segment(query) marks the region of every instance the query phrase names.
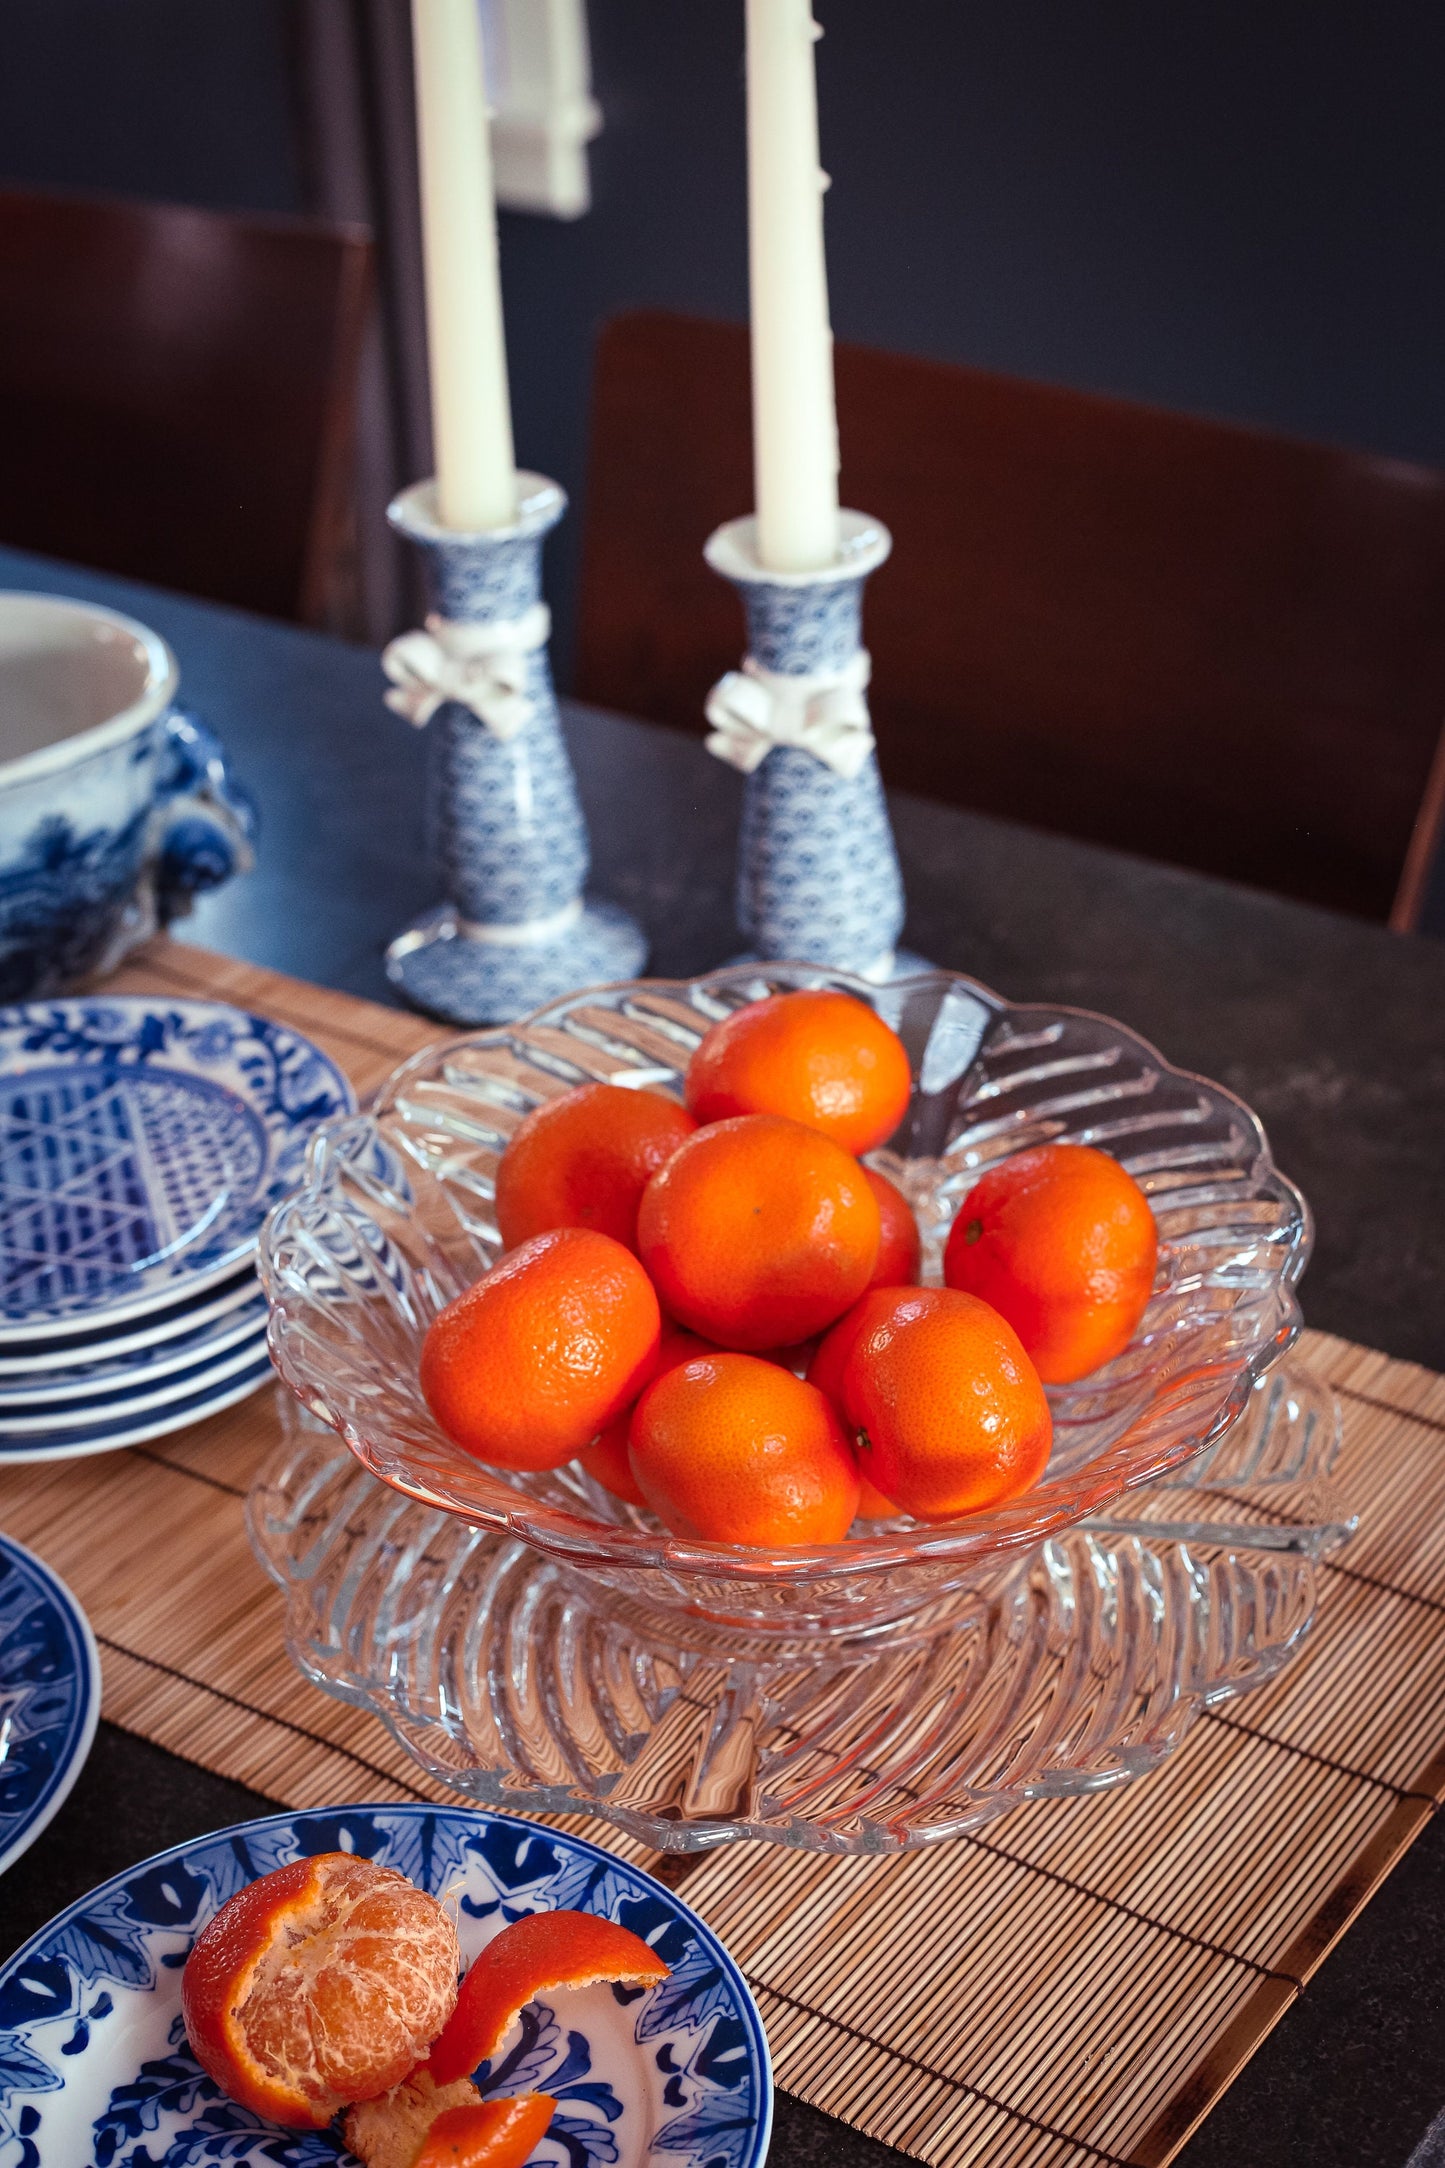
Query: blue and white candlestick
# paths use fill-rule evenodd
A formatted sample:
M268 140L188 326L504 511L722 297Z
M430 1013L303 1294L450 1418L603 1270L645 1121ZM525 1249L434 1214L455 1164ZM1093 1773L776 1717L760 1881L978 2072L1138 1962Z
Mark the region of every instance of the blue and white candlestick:
M566 508L565 492L544 477L518 473L518 518L510 528L472 533L446 529L438 521L434 483L423 481L399 495L388 508L392 526L425 553L431 607L425 629L393 639L383 656L389 706L429 733L428 834L445 900L396 938L386 952L387 975L415 1006L453 1023L469 1024L508 1021L577 988L637 976L646 958L646 939L635 921L616 905L583 898L591 858L586 827L560 723L547 653L550 618L540 590L542 541Z
M748 775L739 844L736 899L738 920L752 955L763 961L801 961L843 969L879 983L924 965L896 950L906 912L903 885L874 748L866 694L871 665L860 638L864 579L890 554L891 536L879 522L846 510L839 515L840 547L834 563L816 572L767 572L758 561L755 519L738 519L716 530L705 547L708 565L739 587L747 619L748 652L740 671L727 673L708 695L709 749Z

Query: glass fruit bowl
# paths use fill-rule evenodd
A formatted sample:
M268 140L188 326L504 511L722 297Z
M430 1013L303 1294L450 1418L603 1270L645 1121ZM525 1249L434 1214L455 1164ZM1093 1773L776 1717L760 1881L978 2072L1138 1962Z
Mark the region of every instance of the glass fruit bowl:
M887 1626L963 1585L982 1581L1119 1497L1180 1467L1220 1437L1240 1413L1257 1378L1292 1342L1301 1326L1295 1291L1312 1236L1304 1198L1275 1168L1260 1121L1227 1090L1173 1067L1122 1025L1082 1010L1008 1003L962 975L937 971L882 988L808 966L735 966L689 982L641 981L578 993L515 1025L482 1031L426 1049L392 1074L369 1113L330 1121L315 1136L304 1186L271 1214L260 1245L273 1357L285 1382L373 1474L416 1501L527 1544L642 1603L716 1628L804 1641ZM538 1102L584 1080L610 1081L678 1094L690 1052L711 1024L741 1004L786 988L835 986L871 1004L903 1037L915 1078L909 1111L889 1147L867 1156L910 1197L923 1234L923 1279L938 1281L947 1227L979 1172L1019 1149L1053 1140L1095 1144L1117 1156L1148 1193L1161 1238L1155 1292L1133 1342L1117 1360L1076 1385L1049 1389L1055 1424L1051 1461L1035 1489L993 1510L945 1523L861 1523L838 1545L770 1550L673 1537L648 1513L617 1502L576 1466L531 1475L487 1468L447 1440L428 1411L417 1376L428 1321L500 1255L492 1202L497 1161L518 1121Z

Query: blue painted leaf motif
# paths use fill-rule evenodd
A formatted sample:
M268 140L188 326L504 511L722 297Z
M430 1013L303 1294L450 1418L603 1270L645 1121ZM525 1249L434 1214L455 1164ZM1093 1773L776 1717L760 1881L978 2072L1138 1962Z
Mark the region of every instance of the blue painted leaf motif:
M599 2164L615 2163L619 2157L616 2137L606 2124L557 2112L552 2119L547 2135L550 2140L560 2145L568 2156L569 2168L599 2168Z
M58 2090L64 2081L45 2061L30 2048L18 2032L0 2032L0 2097L10 2098L19 2093Z
M332 1852L348 1852L367 1859L379 1859L386 1855L390 1839L381 1817L370 1814L343 1811L339 1813L297 1816L294 1826L293 1857L300 1857Z
M563 2091L581 2098L597 2088L575 2082L584 2079L591 2068L591 2055L590 2046L585 2036L574 2030L568 2030L566 2054L560 2066L548 2072L546 2089L554 2097L560 2097ZM611 2087L601 2087L611 2099Z
M419 1816L393 1819L381 1814L376 1817L377 1824L385 1833L385 1850L374 1855L435 1896L441 1896L459 1878L465 1867L471 1832L454 1815L426 1814Z
M701 2168L743 2168L751 2153L756 2131L756 2115L726 2101L706 2104L693 2113L675 2118L657 2132L652 2143L654 2152L691 2155Z
M548 2082L554 2098L585 2103L604 2116L608 2122L617 2122L622 2114L622 2104L610 2085L602 2080L568 2086L559 2086L555 2078Z
M512 1892L556 1879L560 1864L556 1848L539 1828L491 1822L467 1840L467 1853L481 1861L497 1889ZM549 1909L555 1909L549 1890Z
M94 1909L67 1923L56 1935L51 1950L82 1987L103 1979L132 1987L149 1988L154 1984L155 1970L147 1945L150 1928L128 1912L126 1889L119 1889L98 1900Z
M544 2077L551 2069L560 2051L560 2031L554 2012L544 2004L534 2002L524 2007L519 2017L521 2039L494 2069L489 2062L482 2064L474 2077L478 2088L486 2098L540 2089Z
M641 2042L677 2027L696 2031L720 2013L732 2011L735 1993L725 1972L703 1944L691 1944L685 1957L674 1965L671 1975L651 1990L637 2020L637 2037Z
M749 2035L741 2020L734 2015L722 2014L716 2020L689 2067L693 2074L709 2085L732 2087L751 2082L752 2072Z
M622 1920L624 1906L637 1903L639 1886L637 1878L618 1863L597 1861L582 1855L564 1861L547 1894L548 1909L574 1909L615 1920Z
M212 1883L208 1875L194 1873L180 1861L167 1861L130 1878L125 1887L125 1905L130 1917L146 1926L180 1931L192 1928L212 1902Z
M96 2168L111 2168L124 2145L139 2139L144 2133L158 2131L163 2115L190 2115L202 2100L218 2098L218 2090L186 2049L163 2059L142 2064L135 2082L113 2088L106 2111L92 2126Z
M6 2030L64 2016L78 2006L74 1977L68 1966L59 1957L35 1955L27 1960L23 1970L12 1971L0 1986L0 2027Z
M282 2131L263 2122L233 2102L223 2101L211 2106L193 2123L172 2137L163 2152L154 2156L143 2146L116 2163L114 2168L201 2168L202 2163L225 2162L274 2164L274 2168L332 2168L351 2159L331 2131Z

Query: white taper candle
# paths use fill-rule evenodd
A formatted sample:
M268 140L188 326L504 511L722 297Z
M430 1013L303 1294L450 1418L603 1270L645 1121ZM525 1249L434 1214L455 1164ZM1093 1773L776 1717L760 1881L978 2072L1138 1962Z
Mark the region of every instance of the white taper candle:
M498 261L495 199L478 0L413 0L412 16L430 387L439 518L445 527L478 532L510 525L516 517L516 482Z
M838 539L838 450L824 245L814 45L819 34L808 0L746 0L749 211L754 457L759 556L766 569L809 572L834 561Z

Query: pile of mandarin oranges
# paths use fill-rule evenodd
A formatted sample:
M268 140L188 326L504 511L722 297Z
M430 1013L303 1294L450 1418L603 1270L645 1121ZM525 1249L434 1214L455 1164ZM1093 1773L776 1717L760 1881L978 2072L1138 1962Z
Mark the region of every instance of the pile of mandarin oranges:
M686 1069L683 1105L651 1089L587 1083L539 1106L520 1123L497 1168L496 1215L506 1254L431 1322L422 1353L421 1388L441 1428L457 1446L496 1468L541 1471L575 1460L616 1498L649 1509L676 1535L767 1548L839 1542L858 1519L948 1520L995 1506L1033 1486L1049 1459L1052 1418L1043 1385L1073 1383L1127 1347L1151 1296L1158 1258L1155 1222L1143 1192L1113 1157L1086 1145L1048 1145L1020 1152L985 1172L963 1201L947 1238L943 1287L919 1285L920 1243L912 1208L897 1187L859 1159L891 1138L908 1110L912 1076L903 1042L866 1003L839 991L782 993L741 1007L706 1033Z

